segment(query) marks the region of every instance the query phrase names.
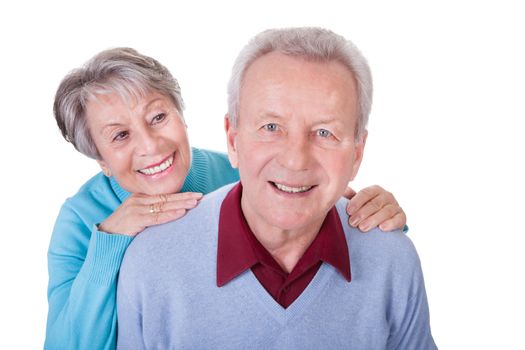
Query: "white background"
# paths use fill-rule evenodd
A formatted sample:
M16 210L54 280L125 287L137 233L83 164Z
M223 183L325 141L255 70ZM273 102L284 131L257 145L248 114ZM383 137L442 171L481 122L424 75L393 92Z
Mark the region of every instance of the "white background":
M0 349L41 349L45 335L47 271L46 254L54 220L63 201L98 170L95 162L80 155L61 138L52 115L52 100L61 77L100 50L117 46L131 46L162 61L180 81L187 108L185 113L192 145L225 151L222 120L226 107L226 82L235 56L248 39L265 28L307 25L325 26L356 42L368 59L373 71L376 90L365 159L354 186L358 189L378 183L394 193L408 215L411 237L419 251L425 275L434 337L441 349L525 349L525 292L524 185L524 153L525 12L513 1L293 1L277 0L232 2L228 1L88 1L35 1L3 2L0 6L0 134L1 170L0 317Z

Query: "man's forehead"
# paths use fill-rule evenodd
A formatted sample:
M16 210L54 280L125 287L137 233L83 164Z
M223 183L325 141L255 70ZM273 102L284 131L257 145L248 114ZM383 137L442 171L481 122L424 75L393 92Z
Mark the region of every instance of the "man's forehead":
M262 105L266 104L264 113L280 115L281 109L289 103L300 102L304 104L296 104L293 108L315 108L315 112L319 112L323 114L333 106L349 103L355 104L357 99L357 86L353 75L347 68L337 61L328 61L324 62L307 60L293 56L284 55L279 53L270 53L255 60L246 72L241 89L240 100L241 109L245 103Z
M271 80L276 81L282 80L284 82L289 83L295 81L296 79L302 83L309 77L310 83L313 86L322 82L321 78L331 77L340 81L344 80L349 81L353 91L355 88L355 80L354 73L347 67L337 60L324 60L308 59L302 56L288 55L278 52L271 52L255 59L246 69L243 78L243 82L241 85L241 92L248 84L258 86Z

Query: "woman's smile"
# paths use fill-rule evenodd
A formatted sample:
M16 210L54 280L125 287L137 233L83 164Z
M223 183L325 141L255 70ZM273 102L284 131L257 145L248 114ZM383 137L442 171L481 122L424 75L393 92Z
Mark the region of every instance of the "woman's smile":
M172 169L172 167L174 160L175 152L160 162L148 166L142 169L137 170L137 172L141 173L142 175L151 176L152 176L168 172Z

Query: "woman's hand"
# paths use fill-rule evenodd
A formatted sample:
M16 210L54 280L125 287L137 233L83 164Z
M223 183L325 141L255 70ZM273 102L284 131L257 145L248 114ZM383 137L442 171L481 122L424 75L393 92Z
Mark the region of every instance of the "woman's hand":
M98 227L100 231L110 233L134 236L143 231L146 227L167 222L178 219L185 215L186 211L195 207L202 196L201 193L188 192L184 193L180 193L152 196L140 194L133 194L127 199L103 222Z
M350 216L349 223L351 226L359 228L361 231L366 232L377 226L383 231L390 231L396 229L403 229L406 223L406 215L394 197L393 194L376 185L365 188L357 193L348 187L344 195L346 198L351 199L347 207L347 212Z

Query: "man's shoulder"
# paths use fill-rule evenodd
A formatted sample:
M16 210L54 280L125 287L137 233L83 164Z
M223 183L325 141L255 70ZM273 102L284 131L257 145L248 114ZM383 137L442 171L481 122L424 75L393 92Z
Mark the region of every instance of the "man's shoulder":
M400 268L401 269L408 266L412 266L419 263L419 258L414 245L408 236L400 230L384 232L377 227L365 233L360 231L356 228L349 226L348 221L349 216L346 212L347 199L343 198L338 201L336 206L342 223L349 248L351 263L353 260L368 261L372 261L376 264Z
M126 252L126 259L142 259L153 255L158 256L162 256L161 252L168 250L172 253L197 249L199 245L207 243L205 241L212 239L212 235L217 231L220 211L220 207L224 198L234 184L230 184L220 188L219 189L204 196L196 207L190 210L181 218L164 224L148 227L135 238Z
M388 266L397 266L401 269L411 266L419 262L419 258L415 247L409 237L400 230L385 232L381 231L379 228L375 228L365 233L361 232L356 229L352 228L350 235L349 243L349 247L352 253L366 258Z

